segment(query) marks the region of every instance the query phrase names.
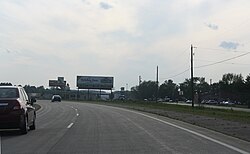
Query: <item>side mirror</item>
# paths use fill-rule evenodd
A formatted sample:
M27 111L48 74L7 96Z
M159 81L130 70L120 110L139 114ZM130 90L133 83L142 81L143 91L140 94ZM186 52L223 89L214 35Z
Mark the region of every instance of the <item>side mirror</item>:
M33 105L36 101L36 99L35 98L31 98L31 105Z

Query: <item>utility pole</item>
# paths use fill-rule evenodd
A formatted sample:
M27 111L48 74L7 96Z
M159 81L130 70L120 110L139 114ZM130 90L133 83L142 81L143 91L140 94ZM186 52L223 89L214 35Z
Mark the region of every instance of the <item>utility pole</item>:
M212 79L210 79L210 85L212 85Z
M156 79L157 88L156 89L156 103L158 99L158 95L159 83L159 75L158 66L157 66Z
M142 78L143 77L139 76L139 86L142 82Z
M192 101L192 107L194 107L194 89L193 76L193 48L194 48L192 44L191 45L191 93L192 97L191 95Z

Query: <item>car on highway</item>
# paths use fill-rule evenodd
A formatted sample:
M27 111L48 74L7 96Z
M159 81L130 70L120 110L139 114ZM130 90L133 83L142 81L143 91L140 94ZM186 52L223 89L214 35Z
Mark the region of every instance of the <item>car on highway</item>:
M234 105L235 103L231 101L225 100L226 101L222 101L221 100L220 105Z
M61 100L62 100L60 95L53 95L51 101L52 102L56 102L54 101L61 102Z
M214 100L209 100L205 103L211 105L215 105L219 104L218 101Z
M35 123L36 119L36 112L34 106L33 108L33 104L35 101L34 99L30 100L27 94L23 88L19 86L0 86L0 129L20 129L21 134L27 134L29 129L34 131L36 127Z

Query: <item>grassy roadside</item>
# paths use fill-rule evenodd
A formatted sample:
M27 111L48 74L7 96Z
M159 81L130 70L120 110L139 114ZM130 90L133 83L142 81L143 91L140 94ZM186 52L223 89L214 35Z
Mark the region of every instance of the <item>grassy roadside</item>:
M182 113L187 113L187 114L204 116L214 118L218 118L231 121L247 124L250 124L250 112L237 111L230 109L219 109L203 107L197 107L193 108L190 106L179 105L171 104L166 104L151 102L123 102L119 101L109 102L98 102L94 101L96 102L90 102L88 103L104 104L108 105L124 107L132 109L141 110L159 111L170 111Z

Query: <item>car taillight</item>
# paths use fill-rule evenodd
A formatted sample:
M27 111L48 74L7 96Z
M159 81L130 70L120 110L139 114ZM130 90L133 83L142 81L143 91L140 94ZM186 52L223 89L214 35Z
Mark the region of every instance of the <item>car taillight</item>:
M21 109L21 106L19 101L17 101L19 100L15 101L15 106L14 104L13 110L17 110Z

